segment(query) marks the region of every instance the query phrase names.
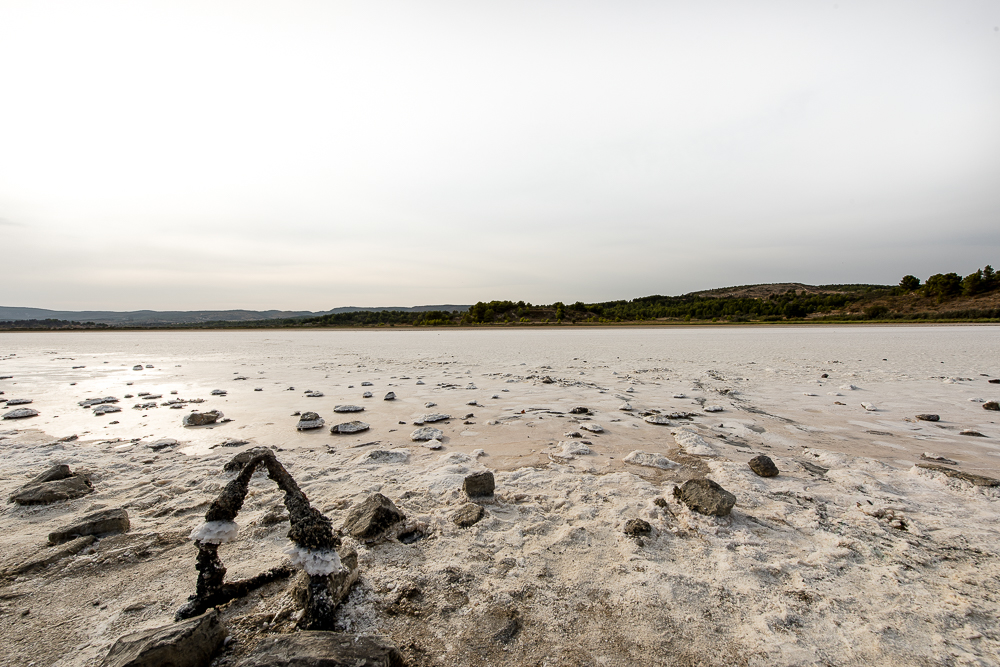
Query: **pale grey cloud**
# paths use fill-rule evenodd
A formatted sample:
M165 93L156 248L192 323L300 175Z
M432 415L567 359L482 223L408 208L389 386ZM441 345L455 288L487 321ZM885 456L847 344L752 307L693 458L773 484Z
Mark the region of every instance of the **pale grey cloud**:
M835 4L588 2L583 3L301 2L66 3L57 13L33 4L0 5L0 209L2 238L19 251L4 257L18 281L11 305L63 308L186 308L221 307L320 309L335 306L467 302L482 298L589 301L766 281L895 282L903 273L966 272L1000 259L1000 125L1000 6L992 2L840 2Z

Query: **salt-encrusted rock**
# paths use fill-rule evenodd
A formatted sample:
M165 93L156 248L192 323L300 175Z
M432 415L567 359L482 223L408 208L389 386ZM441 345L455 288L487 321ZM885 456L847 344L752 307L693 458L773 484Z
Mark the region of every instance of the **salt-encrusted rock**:
M586 407L580 406L579 407L575 407L568 412L571 414L582 414L586 415L591 413L590 409Z
M97 536L111 534L128 532L130 525L128 514L125 509L118 508L103 510L86 515L75 523L48 534L48 542L53 545L69 541L82 536L93 535Z
M322 397L325 395L321 392L317 391L306 392L305 395L307 397L313 397L317 398Z
M243 446L249 444L249 440L235 439L228 439L224 441L218 446L225 447L236 447Z
M385 450L375 449L364 453L359 459L360 463L368 462L373 463L404 463L409 459L410 453L407 449L399 448L401 449Z
M671 425L671 420L667 415L659 414L652 414L654 415L649 415L644 418L644 421L651 424L662 425Z
M61 464L52 467L22 487L9 497L8 502L13 502L19 505L32 505L47 504L59 501L74 499L93 492L93 486L88 477L79 473L72 473L67 465Z
M410 435L411 440L416 441L426 441L436 439L440 440L443 436L443 432L439 429L431 427L422 427L414 430Z
M373 395L371 391L364 391L362 397L365 398L372 398Z
M649 523L642 519L634 518L627 521L624 528L624 533L629 536L636 537L643 535L649 535L652 531L652 527Z
M720 412L724 410L723 406L714 405L704 406L704 411L712 413L716 412Z
M595 433L600 433L604 432L603 427L598 424L589 422L580 425L580 429Z
M333 606L338 605L347 595L352 585L356 582L359 572L359 561L357 551L349 545L342 545L337 551L340 568L330 573L327 586L327 593ZM310 578L308 570L304 569L295 580L290 594L300 607L305 607L308 601L309 594L308 590ZM286 514L285 520L289 519Z
M442 449L443 445L442 441L435 438L435 439L428 440L423 442L423 446L429 449L434 450L438 450Z
M949 465L958 465L958 462L929 452L925 452L919 457L924 460L933 461Z
M352 405L338 405L334 407L334 412L340 413L344 413L359 412L364 410L364 407L360 406Z
M947 476L965 481L975 486L990 487L996 487L1000 486L1000 480L997 479L956 470L939 465L916 463L915 468L943 474Z
M482 506L478 504L469 502L465 504L452 514L451 519L456 525L463 528L470 527L480 521L483 517L485 512Z
M383 400L388 401L395 400L396 396L394 392L390 391L385 396Z
M675 441L686 453L698 456L712 456L717 454L716 450L704 440L701 436L694 432L686 429L679 429L673 433Z
M687 481L680 487L674 486L673 494L690 509L706 515L725 516L730 513L736 501L736 497L712 480L705 478L695 478Z
M551 454L553 457L566 460L570 460L580 455L588 455L593 452L587 445L581 442L561 441L557 444L561 447L560 451Z
M674 395L673 393L673 398L678 399L682 399L686 398L686 395L682 393L675 393Z
M108 404L98 405L93 411L94 416L100 416L106 414L119 412L123 411L120 406ZM156 407L156 403L152 403L151 406Z
M183 422L183 426L201 426L213 424L223 417L223 413L217 410L213 410L202 413L194 412L184 416Z
M878 411L877 406L871 403L867 402L862 402L861 404L863 408L867 411Z
M242 470L251 459L270 451L267 447L255 447L236 454L231 460L224 465L223 470L226 472L232 472Z
M5 413L2 418L5 419L21 419L39 415L39 411L29 408L19 408L12 411Z
M664 469L669 469L677 466L677 464L664 456L656 453L649 453L639 450L635 450L622 459L626 463L648 467L654 467Z
M375 493L350 509L342 527L343 532L358 540L370 540L376 538L392 525L405 519L405 514L398 509L390 499L379 493Z
M404 667L402 652L385 637L317 631L306 631L279 635L272 641L261 642L256 650L239 663L239 667Z
M87 408L103 404L112 403L117 403L119 399L112 396L88 399L78 402L78 405L82 407Z
M940 421L940 416L936 414L916 414L916 419L921 421L936 422Z
M100 667L206 667L225 640L227 633L217 610L213 609L201 616L152 629L126 635L116 640Z
M308 411L301 414L295 429L300 431L305 430L309 430L321 428L325 425L325 420L315 412Z
M423 415L414 421L414 425L421 425L425 423L433 423L446 420L451 419L450 415L435 413Z
M768 456L761 454L750 460L748 464L752 471L758 475L764 477L773 477L778 475L779 471L773 461Z
M631 411L633 410L633 406L628 402L624 402L617 408L621 411Z
M176 440L171 438L163 438L146 445L146 447L154 451L159 451L171 447L177 446L180 443ZM222 446L228 446L224 442Z
M331 428L331 434L347 434L356 433L368 430L371 426L369 424L364 422L355 420L355 421L348 422L335 425Z
M493 471L482 471L466 476L463 482L463 489L468 497L472 498L477 497L488 497L493 495L495 490L495 481Z
M983 404L983 408L987 410L996 411L1000 411L1000 404L995 401L990 401Z

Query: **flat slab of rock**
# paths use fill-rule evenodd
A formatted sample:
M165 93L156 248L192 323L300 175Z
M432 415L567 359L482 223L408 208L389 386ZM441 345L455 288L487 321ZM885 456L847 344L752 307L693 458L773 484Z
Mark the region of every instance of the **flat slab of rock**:
M25 405L30 404L34 401L32 399L20 398L13 398L6 400L8 406Z
M364 540L375 539L391 526L405 519L405 514L398 509L390 499L380 493L376 493L371 495L361 503L351 508L342 527L343 531L355 539Z
M600 425L595 423L585 423L580 425L580 429L588 431L594 433L600 433L604 432L604 428Z
M493 495L495 491L495 479L492 471L483 471L467 475L463 482L463 489L467 496L471 498L478 497L489 497Z
M779 470L771 458L763 454L755 457L747 463L753 472L762 477L773 477L779 475Z
M274 641L263 642L257 650L238 663L236 667L404 667L403 657L398 648L384 637L316 631L306 631L291 634L279 635Z
M478 522L483 518L485 511L481 505L469 502L465 504L452 514L451 519L453 523L463 528L470 527Z
M96 537L91 535L78 538L62 545L60 548L49 548L44 550L37 556L27 561L0 572L0 578L20 575L44 567L68 557L75 555L96 541Z
M109 404L103 404L98 406L93 410L93 414L96 416L112 413L121 412L122 410L120 406ZM144 408L157 407L155 403L145 405Z
M160 451L167 448L176 446L180 443L176 440L171 438L163 438L146 445L146 447L154 451ZM224 442L222 446L227 446Z
M117 640L102 663L102 667L206 667L221 646L227 634L217 611L214 609L198 617L148 630L126 635Z
M321 428L325 425L325 421L318 413L309 411L302 413L296 427L297 430L311 430Z
M117 403L119 399L112 396L107 397L87 399L78 403L78 405L85 408L89 408L98 405L112 403Z
M414 430L410 435L411 440L416 441L427 441L436 439L439 440L444 436L443 432L439 429L431 427L422 427Z
M347 413L364 411L364 407L355 405L338 405L334 407L334 412L339 413Z
M687 481L680 487L674 487L674 495L690 509L705 515L726 516L730 513L736 501L736 496L722 488L718 483L706 478L695 478Z
M653 414L655 415L650 415L644 418L644 421L651 424L660 425L671 425L671 420L667 415L659 414Z
M78 498L88 494L94 491L92 484L87 476L77 473L70 473L68 466L63 465L52 468L41 476L30 482L10 496L8 502L13 502L19 505L40 505ZM39 483L40 478L46 480Z
M718 452L698 434L693 431L685 429L679 429L673 433L675 441L685 453L698 456L714 456Z
M213 410L204 413L194 412L184 416L183 421L183 426L203 426L217 423L223 417L223 413L217 410Z
M648 453L640 450L636 450L624 457L623 461L630 464L648 467L653 467L663 469L669 469L679 465L661 454L653 453Z
M921 421L936 422L940 421L940 416L936 414L916 414L916 419Z
M48 534L48 542L53 545L60 544L82 536L96 536L128 532L130 525L128 514L125 509L118 508L105 510L86 515L77 522Z
M452 417L449 415L437 413L423 415L414 421L414 424L419 425L426 423L433 423L446 420Z
M338 424L331 428L331 434L348 434L362 432L367 430L370 428L370 424L364 422L355 420L355 421Z
M40 413L38 411L30 408L19 408L12 411L5 413L2 418L5 419L22 419L36 416Z
M951 469L941 465L933 464L917 463L915 467L944 474L944 475L971 483L975 486L990 487L995 487L1000 486L1000 480L988 477Z

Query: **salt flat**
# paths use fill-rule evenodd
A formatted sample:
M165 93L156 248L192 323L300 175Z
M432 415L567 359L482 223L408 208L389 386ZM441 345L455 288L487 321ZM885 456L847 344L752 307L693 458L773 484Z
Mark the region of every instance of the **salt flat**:
M44 553L47 533L96 508L126 507L132 532L101 540L79 554L0 584L0 654L5 664L98 665L112 642L127 631L165 624L194 588L194 549L187 536L227 480L222 464L250 446L270 446L316 505L339 526L349 508L376 490L392 499L408 518L395 532L424 535L408 545L392 537L359 548L362 576L338 614L344 630L390 635L414 664L889 664L998 664L998 491L914 466L926 455L952 460L954 470L1000 477L1000 413L983 410L983 402L1000 398L999 328L969 327L751 327L621 329L106 332L0 334L1 399L30 398L38 417L0 422L0 490L8 494L55 462L91 474L96 493L50 506L5 506L0 516L3 568ZM261 476L240 515L240 537L222 549L231 576L251 576L284 560L286 524L262 520L281 501L276 489ZM286 627L272 620L295 605L280 582L228 607L224 613L234 638L224 661ZM672 496L674 484L705 475L738 497L729 517L697 515ZM498 492L479 524L461 529L448 519L465 500L460 487L467 472L495 470ZM430 425L441 430L441 450L432 450L409 438L423 414L451 415ZM191 409L221 411L230 422L193 428L181 424ZM758 478L745 463L762 452L778 463L779 477ZM110 395L123 410L98 416L78 402ZM677 465L643 467L623 460L637 450ZM622 530L632 517L650 522L653 533L636 540ZM331 435L329 427L356 419L371 424L366 432ZM298 411L325 418L323 429L297 432ZM175 399L205 399L178 410L161 404ZM690 413L655 425L643 417ZM166 437L179 443L156 451L147 446ZM334 413L344 403L365 407L361 413ZM935 423L915 419L926 412L941 416ZM395 457L371 457L368 452L393 450Z

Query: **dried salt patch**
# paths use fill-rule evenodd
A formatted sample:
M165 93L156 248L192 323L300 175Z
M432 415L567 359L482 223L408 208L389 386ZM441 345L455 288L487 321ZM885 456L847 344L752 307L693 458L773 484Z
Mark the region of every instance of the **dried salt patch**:
M190 539L212 544L221 544L233 541L237 538L239 529L238 524L232 521L209 521L203 523L192 531L189 536Z
M358 462L361 463L365 462L378 463L404 463L408 461L410 453L408 449L402 449L384 450L371 450L359 457Z
M441 440L435 438L423 442L423 446L429 449L434 450L439 450L444 446Z
M863 408L867 411L877 411L877 407L873 404L868 402L862 402L861 404Z
M290 558L292 564L303 569L308 575L326 575L338 572L343 569L338 553L334 550L312 550L301 547L293 543L284 551Z
M440 440L443 436L443 431L432 427L423 427L414 430L410 435L411 440L416 441Z
M680 429L673 433L675 441L686 453L699 456L712 456L717 454L716 450L712 447L698 434L685 429Z
M470 462L472 459L469 455L459 452L452 452L447 454L442 455L438 460L441 464L457 464ZM483 450L475 450L479 452Z
M852 384L846 384L838 387L839 389L844 390L856 390L859 388L858 387Z
M640 450L636 450L624 457L623 461L630 464L648 467L654 467L664 469L669 469L677 466L677 464L664 456L660 454L652 453L648 453Z
M598 424L594 423L584 423L586 424L581 424L580 429L588 431L594 433L600 433L604 432L604 428Z
M709 405L711 406L706 406L704 407L704 411L709 412L720 412L724 410L724 408L720 406L716 405Z
M471 452L471 456L474 458L477 458L481 456L485 456L486 454L484 450L480 448L481 449L476 449Z
M644 418L644 421L651 424L664 425L671 425L670 419L668 415L658 414L653 414L655 415L650 415Z
M568 441L561 441L557 444L561 446L561 450L550 455L554 457L565 460L570 460L574 458L578 455L587 455L593 452L587 445L578 442Z

